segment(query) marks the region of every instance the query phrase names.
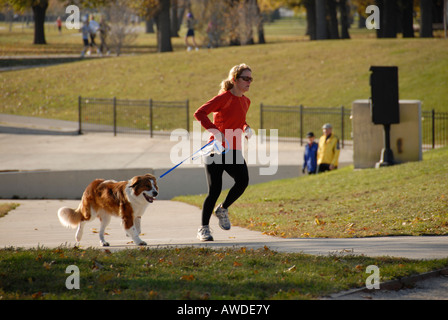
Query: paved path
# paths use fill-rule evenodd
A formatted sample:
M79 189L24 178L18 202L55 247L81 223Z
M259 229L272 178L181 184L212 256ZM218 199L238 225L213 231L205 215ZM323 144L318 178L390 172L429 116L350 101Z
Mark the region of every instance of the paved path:
M167 136L154 136L154 138L141 134L119 134L114 137L112 132L104 133L89 133L77 136L78 126L77 122L55 120L0 114L0 170L76 170L146 168L169 168L190 154L192 150L197 150L201 143L191 140L183 140L179 137L173 137L173 141ZM278 142L278 158L269 157L269 152L265 155L262 149L256 149L256 163L246 158L250 165L266 164L268 159L274 161L280 166L297 166L296 175L300 174L299 168L303 163L303 154L304 148L297 142ZM342 167L353 163L353 149L347 145L341 152L339 160ZM190 152L184 155L172 151L174 147L178 147L177 151L183 151L181 142L190 147ZM198 168L198 162L188 162L183 163L182 167ZM245 153L250 149L246 145ZM260 155L266 156L265 160ZM177 160L174 164L172 160Z
M448 237L390 237L368 238L331 239L314 239L310 238L286 239L264 235L260 232L249 230L235 226L229 231L224 231L219 228L217 219L212 217L211 224L215 241L211 242L201 242L196 239L196 233L200 223L201 212L199 208L181 202L161 200L150 205L142 219L142 239L146 241L150 247L167 246L193 246L262 248L266 246L273 250L284 252L299 252L326 255L330 253L350 254L372 256L393 256L419 259L446 258L448 254ZM19 203L19 207L4 217L0 219L0 248L9 246L22 247L32 247L41 246L53 248L62 245L74 246L75 242L74 238L75 230L65 228L58 222L57 211L61 206L78 207L79 201L75 200L0 200L0 203L10 202ZM113 219L107 230L106 240L110 242L112 250L127 247L135 247L126 236L121 226L120 218ZM99 247L98 231L100 222L96 220L87 225L81 243L83 247Z

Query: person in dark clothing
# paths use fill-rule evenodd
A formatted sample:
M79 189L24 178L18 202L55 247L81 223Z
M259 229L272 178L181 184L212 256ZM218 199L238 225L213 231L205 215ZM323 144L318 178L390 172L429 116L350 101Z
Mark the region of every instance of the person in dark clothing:
M302 169L302 173L305 173L305 171L308 171L308 174L315 174L317 169L317 158L318 144L314 141L315 139L313 132L308 132L307 134L308 142L305 146L304 159L304 161Z

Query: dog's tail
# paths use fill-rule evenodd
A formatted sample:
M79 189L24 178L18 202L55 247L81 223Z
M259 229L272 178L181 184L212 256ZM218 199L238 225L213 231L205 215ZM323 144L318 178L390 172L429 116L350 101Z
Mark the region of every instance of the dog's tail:
M77 228L82 219L81 206L75 210L71 208L65 207L61 207L58 211L58 216L60 223L64 226L68 228Z

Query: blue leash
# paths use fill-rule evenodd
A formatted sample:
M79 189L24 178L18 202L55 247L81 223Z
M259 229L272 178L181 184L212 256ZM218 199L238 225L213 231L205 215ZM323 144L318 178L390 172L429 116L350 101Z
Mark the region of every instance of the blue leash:
M173 167L168 170L161 175L159 177L160 180L162 178L172 171L178 167L186 161L190 159L190 158L194 160L195 159L197 159L193 156L200 152L204 149L210 145L214 143L217 143L218 141L214 139L206 144L198 150L185 159L180 162ZM221 153L224 154L228 151L228 148ZM225 139L227 143L228 146L228 142L227 139Z

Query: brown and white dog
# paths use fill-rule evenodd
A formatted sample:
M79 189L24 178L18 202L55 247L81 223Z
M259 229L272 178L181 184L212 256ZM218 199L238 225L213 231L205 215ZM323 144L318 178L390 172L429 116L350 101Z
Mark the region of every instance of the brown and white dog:
M158 193L158 188L156 179L152 174L148 174L141 176L136 176L128 181L117 182L113 180L96 179L88 185L83 194L80 204L76 210L67 207L63 207L58 210L58 217L62 225L77 229L75 238L77 242L81 241L84 226L86 222L91 221L98 217L101 222L100 233L99 231L100 242L102 246L109 246L109 243L105 241L104 236L105 229L109 223L112 216L116 216L121 218L127 236L131 237L133 241L136 245L147 245L144 241L140 239L139 235L141 232L141 217L144 213L148 204L153 202Z

